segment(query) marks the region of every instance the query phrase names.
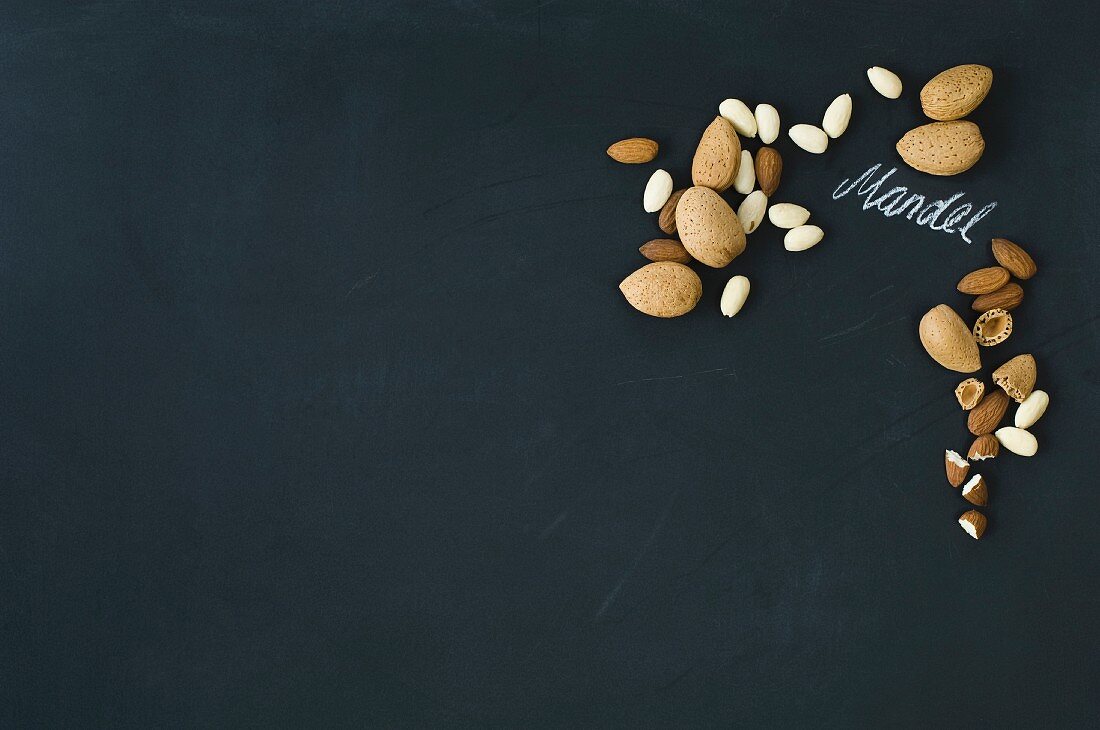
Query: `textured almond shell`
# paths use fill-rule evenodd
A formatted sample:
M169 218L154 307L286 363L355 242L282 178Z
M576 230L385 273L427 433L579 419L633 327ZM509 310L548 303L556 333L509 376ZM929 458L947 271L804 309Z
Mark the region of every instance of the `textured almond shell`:
M978 370L981 366L979 350L970 330L956 312L944 304L940 304L928 311L921 320L919 327L919 333L922 344L932 358L946 368L954 371L968 373Z
M979 345L987 347L999 344L1007 339L1013 331L1013 320L1012 315L1002 308L988 310L980 316L975 323L973 330L974 336Z
M956 397L960 405L964 411L972 410L981 400L984 393L985 386L983 382L975 378L969 378L959 383L955 390Z
M995 383L1001 387L1011 398L1018 402L1023 402L1033 390L1036 378L1036 363L1034 357L1030 354L1022 354L1013 358L995 370L992 377Z
M741 160L741 149L739 139L733 125L723 117L717 116L704 132L694 155L692 166L692 180L694 185L710 188L722 193L733 184Z
M993 71L984 65L966 64L947 69L934 77L924 86L920 93L921 106L926 116L939 121L955 120L966 116L980 105L990 90L993 78Z
M694 308L701 297L702 287L699 277L691 268L679 263L665 261L648 264L630 275L618 286L631 306L650 316L666 318L679 316L685 314Z
M700 262L715 268L721 268L727 265L746 248L746 236L734 211L717 193L707 187L692 187L681 196L677 206L676 219L681 242L691 255Z
M977 125L968 121L951 121L947 122L935 122L918 127L907 132L896 145L896 149L905 162L915 169L934 175L948 176L958 174L971 168L981 157L985 147L984 140Z

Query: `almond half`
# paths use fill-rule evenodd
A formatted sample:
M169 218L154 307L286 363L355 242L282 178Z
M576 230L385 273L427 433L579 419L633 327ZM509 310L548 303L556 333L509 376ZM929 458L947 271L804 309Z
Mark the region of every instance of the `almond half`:
M948 481L952 487L959 487L964 481L970 466L969 462L956 452L948 449L945 453L945 459L946 473Z
M996 345L1006 340L1012 332L1013 326L1012 315L1003 309L992 309L982 314L975 323L973 330L974 338L980 346L988 347Z
M967 534L976 539L980 539L986 530L987 524L987 520L985 516L976 510L969 510L959 517L958 522Z
M980 474L975 474L967 483L963 485L961 493L964 498L971 503L978 506L984 506L988 504L988 490L987 485L984 479Z

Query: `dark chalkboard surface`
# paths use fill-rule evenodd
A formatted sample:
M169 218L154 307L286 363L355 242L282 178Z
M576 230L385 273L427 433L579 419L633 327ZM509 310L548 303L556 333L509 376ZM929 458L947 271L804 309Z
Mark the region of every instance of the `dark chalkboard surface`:
M1095 3L486 2L109 2L8 2L0 11L0 297L4 507L0 511L3 641L0 724L11 727L295 727L1096 726L1100 667L1097 417L1100 400ZM829 100L846 91L855 99L851 128L820 157L779 139L786 170L776 198L805 204L827 237L804 254L783 251L781 232L766 223L728 270L703 272L704 300L689 316L664 322L630 310L615 287L643 262L635 249L660 231L640 207L643 184L658 164L684 185L697 138L725 97L775 104L785 123L818 123ZM1018 352L1033 352L1052 407L1035 429L1040 454L982 464L992 495L987 536L975 543L955 523L967 504L944 482L942 452L970 444L952 389L962 377L934 365L916 340L919 315L940 301L967 310L954 285L963 272L990 264L993 235L1020 241L1039 262L1008 342L986 353L983 374ZM937 179L902 165L893 143L922 120L917 91L936 72L962 62L993 67L993 91L973 116L988 141L984 159L962 177ZM962 239L862 208L855 194L833 200L838 184L881 162L893 185L997 207ZM607 144L629 135L653 136L662 146L654 165L620 166L603 155ZM753 281L748 305L731 321L717 311L722 284L735 272ZM879 98L863 74L873 64L894 69L906 83L901 100Z

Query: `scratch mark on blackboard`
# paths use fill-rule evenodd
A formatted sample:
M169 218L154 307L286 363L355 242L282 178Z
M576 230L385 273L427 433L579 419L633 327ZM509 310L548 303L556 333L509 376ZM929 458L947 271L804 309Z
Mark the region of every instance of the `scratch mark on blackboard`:
M823 342L826 340L831 340L828 344L833 344L844 341L852 338L844 336L854 334L869 322L866 321L856 326L845 331L832 334L820 339L819 342ZM905 319L907 319L908 315L902 315L877 326L864 330L862 334L868 334L897 323ZM874 315L870 318L874 320Z
M377 273L373 273L364 277L355 283L348 291L345 295L345 298L350 297L352 293L373 280L377 277Z
M868 298L870 299L875 297L891 289L895 288L895 284L891 284L871 294Z
M714 369L679 375L660 376L622 381L615 384L617 386L639 383L658 381L681 379L694 376L715 373L724 371L727 368L717 368Z
M822 342L857 331L873 321L877 315L877 312L858 324L843 330L826 335L818 340Z
M653 529L631 562L624 571L611 591L606 597L594 618L595 621L599 621L615 602L625 583L631 576L650 547L662 530L681 490L677 489L671 495L664 509L656 521Z
M568 511L562 511L542 532L539 537L539 541L544 541L564 522L568 515Z

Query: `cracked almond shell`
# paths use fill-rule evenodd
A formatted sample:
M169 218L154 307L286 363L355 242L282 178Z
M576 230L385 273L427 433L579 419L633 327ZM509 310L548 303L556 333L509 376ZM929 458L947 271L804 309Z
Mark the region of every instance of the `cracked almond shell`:
M721 192L727 190L734 182L741 160L741 148L738 136L732 124L722 116L717 116L703 133L692 162L692 181L695 186L702 186Z
M1036 363L1034 357L1030 354L1022 354L1013 358L995 370L992 377L995 383L999 386L1015 401L1022 402L1032 393L1036 378Z
M642 312L656 317L667 318L680 316L692 310L700 299L702 291L701 281L696 273L684 264L668 261L662 261L648 264L627 277L619 286L620 291L632 306Z
M978 346L974 339L971 331L955 311L945 304L940 304L930 310L922 317L919 327L919 334L922 344L930 356L943 367L955 371L969 373L980 369L981 364Z
M681 243L696 260L714 268L721 268L727 265L746 248L746 236L737 215L721 196L709 188L696 186L686 190L679 200L676 210L676 220Z
M959 383L955 390L955 395L960 405L964 411L972 410L979 403L983 396L985 387L983 382L975 378L969 378Z
M973 334L976 341L980 346L994 346L1006 340L1012 332L1013 326L1013 317L1008 311L999 308L987 311L978 318L973 329Z

